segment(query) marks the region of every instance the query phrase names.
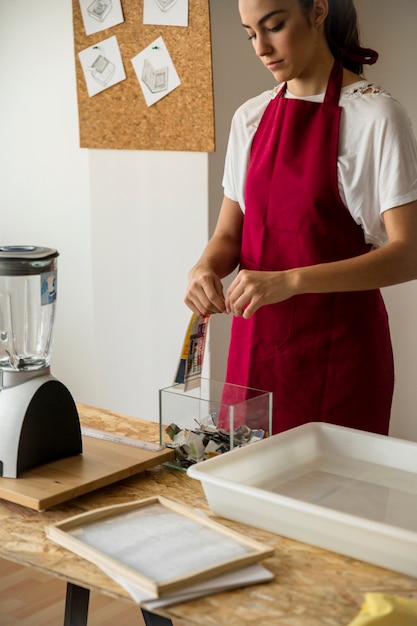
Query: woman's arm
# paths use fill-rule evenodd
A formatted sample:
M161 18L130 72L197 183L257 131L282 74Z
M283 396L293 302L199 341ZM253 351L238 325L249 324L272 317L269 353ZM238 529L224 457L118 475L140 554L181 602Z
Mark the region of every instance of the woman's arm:
M226 310L236 315L248 318L261 306L282 301L294 295L306 293L323 293L366 290L380 288L409 281L417 278L417 201L385 211L383 216L389 241L385 246L360 256L344 260L288 270L283 272L254 272L245 270L240 272L229 288L226 295Z
M208 314L224 312L226 308L221 279L230 274L236 267L239 262L243 221L243 214L238 203L224 196L215 231L199 260L190 271L188 276L189 281L184 301L192 311L198 314Z

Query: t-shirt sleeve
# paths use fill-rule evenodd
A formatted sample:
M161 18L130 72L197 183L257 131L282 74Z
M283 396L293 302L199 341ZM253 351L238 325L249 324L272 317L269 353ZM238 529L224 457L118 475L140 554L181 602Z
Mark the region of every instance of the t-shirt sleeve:
M388 148L381 151L381 170L379 178L379 188L381 204L381 214L389 209L417 200L417 144L410 120L406 111L397 101L392 100L392 116L389 121L384 127L384 135L382 139Z
M353 109L358 106L357 112L350 110L350 120L355 120L354 124L348 120L343 128L342 116L342 147L339 159L339 181L343 199L356 222L362 226L366 240L377 247L383 245L388 241L383 221L383 213L387 210L417 200L417 144L407 112L400 103L386 94L379 93L369 98L364 107L360 100L350 105Z
M227 148L225 159L225 164L222 184L224 189L225 196L239 203L243 212L245 209L245 190L246 174L248 166L252 142L261 118L268 103L274 95L274 90L268 90L249 100L238 108L232 119Z
M239 183L237 173L239 170L239 163L242 157L237 150L237 144L236 119L237 113L234 114L230 130L226 153L224 170L222 182L225 196L241 204L240 198L242 193L239 193ZM241 206L243 211L245 208Z

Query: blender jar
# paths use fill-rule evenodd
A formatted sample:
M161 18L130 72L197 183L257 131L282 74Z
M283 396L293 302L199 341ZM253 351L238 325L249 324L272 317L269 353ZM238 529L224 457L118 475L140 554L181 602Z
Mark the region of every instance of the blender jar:
M57 291L57 258L59 253L55 249L33 246L0 246L0 367L4 370L36 370L49 366L52 344Z

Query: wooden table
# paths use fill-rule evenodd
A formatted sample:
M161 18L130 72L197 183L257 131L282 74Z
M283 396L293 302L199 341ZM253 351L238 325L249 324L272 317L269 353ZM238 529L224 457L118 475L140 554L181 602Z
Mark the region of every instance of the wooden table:
M0 557L30 567L67 581L67 606L66 625L82 624L90 589L121 599L130 598L126 592L94 565L47 539L45 533L45 526L98 507L125 502L154 495L163 495L191 507L197 507L214 519L228 526L275 548L275 556L264 561L264 565L276 575L272 582L223 593L157 610L155 614L144 613L145 621L150 626L168 626L173 619L178 626L346 626L360 610L366 592L377 592L417 599L417 579L400 574L247 526L213 516L209 509L200 483L190 478L182 471L160 466L42 512L35 511L4 500L0 500ZM78 405L82 425L113 431L151 441L157 441L159 426L155 423L130 418L95 408ZM72 616L68 612L74 599ZM75 615L78 606L81 615Z

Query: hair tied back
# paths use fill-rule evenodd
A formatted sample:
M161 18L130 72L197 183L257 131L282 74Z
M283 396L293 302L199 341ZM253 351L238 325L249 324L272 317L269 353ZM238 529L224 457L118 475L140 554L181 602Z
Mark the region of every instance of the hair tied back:
M360 46L352 50L346 51L341 51L341 55L342 57L359 64L374 65L377 61L379 56L377 52L370 48L364 48Z

